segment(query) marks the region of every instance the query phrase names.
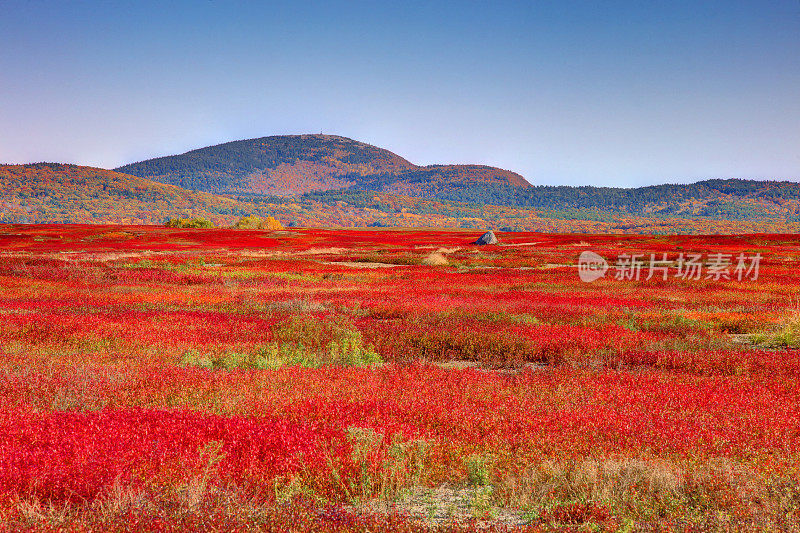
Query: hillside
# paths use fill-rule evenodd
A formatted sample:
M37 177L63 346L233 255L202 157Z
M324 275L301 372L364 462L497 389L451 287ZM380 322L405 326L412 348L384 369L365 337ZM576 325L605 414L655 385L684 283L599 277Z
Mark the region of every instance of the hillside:
M493 228L508 231L526 231L568 233L618 233L685 234L786 233L800 232L800 216L770 216L730 219L711 212L706 216L688 215L655 216L651 214L636 214L620 211L579 208L528 208L420 198L381 192L344 190L309 193L297 198L253 197L249 199L260 211L271 213L286 225L308 227L362 227L367 226L390 227L419 227L484 229Z
M161 223L168 218L197 215L225 225L246 214L275 215L283 224L312 227L397 226L484 228L489 227L533 231L581 232L682 233L795 232L800 228L800 184L792 182L722 179L634 188L534 186L513 172L480 165L445 165L417 166L392 152L342 137L319 135L269 137L233 142L119 167L133 174L87 167L50 163L0 166L0 222Z
M326 135L293 135L268 137L232 142L191 151L184 154L153 159L121 167L117 170L154 180L187 188L237 197L241 200L255 200L259 197L298 197L304 194L348 191L372 191L445 202L502 206L526 210L543 210L582 220L600 218L617 214L658 219L708 219L742 221L787 218L796 221L800 215L800 184L790 182L719 179L687 184L662 185L636 188L533 186L518 174L493 167L474 165L442 165L418 166L390 151L343 137Z
M38 163L25 165L0 165L0 222L117 223L152 224L162 223L166 218L189 215L209 218L219 222L231 220L237 216L251 212L252 207L232 199L184 189L117 172L90 167L52 163Z
M367 176L351 188L357 190L372 190L419 197L444 199L456 191L470 191L470 194L481 196L498 189L527 190L532 186L521 176L513 172L492 167L477 165L431 165L423 167L416 167L391 173L385 173Z
M106 223L161 224L165 219L182 216L198 216L212 219L218 224L228 224L245 214L273 215L286 225L312 227L349 227L382 226L451 228L456 227L481 229L489 227L531 231L605 233L783 233L800 231L799 217L771 214L730 219L730 211L716 212L711 201L695 203L704 206L699 215L633 214L622 209L614 210L575 206L572 195L587 192L569 188L554 188L558 194L551 194L548 188L530 188L542 196L529 195L528 202L537 198L545 207L520 207L418 197L425 192L410 190L418 196L350 189L314 192L294 197L245 195L235 199L187 190L112 171L72 165L41 163L29 165L0 166L0 223ZM752 196L771 194L776 200L773 211L797 212L797 200L793 199L790 184L774 185L745 182ZM646 198L649 193L658 196L657 188L651 191L607 189L612 198ZM712 189L718 193L724 188L730 195L738 190L729 183ZM439 167L435 172L447 172L451 167ZM737 204L741 212L745 205L741 199ZM701 190L713 190L707 185L701 185ZM762 206L762 197L754 206ZM449 188L449 195L459 189Z
M118 171L186 188L218 193L288 195L312 191L345 188L357 183L360 176L411 169L414 165L389 151L342 137L323 135L298 135L294 136L276 136L231 142L199 149L182 154L153 159L120 167Z
M460 187L480 188L487 184L498 186L529 187L528 183L518 174L490 167L470 165L443 165L420 167L387 150L340 136L322 135L289 135L236 141L190 151L184 154L162 157L119 167L118 171L191 189L222 194L291 196L309 192L351 188L363 190L380 190L417 196Z
M595 210L661 218L679 217L690 218L714 218L722 220L758 220L777 217L797 218L800 213L800 183L785 181L760 181L736 179L718 179L702 181L690 184L671 184L632 188L549 186L536 186L521 188L505 185L487 184L480 189L468 187L455 187L420 196L439 200L552 210Z

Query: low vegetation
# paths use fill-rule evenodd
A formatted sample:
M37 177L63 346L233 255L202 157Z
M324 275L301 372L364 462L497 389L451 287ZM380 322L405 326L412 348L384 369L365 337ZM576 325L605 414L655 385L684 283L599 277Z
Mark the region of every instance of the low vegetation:
M341 320L329 322L312 317L294 316L286 323L274 328L273 337L277 340L254 348L248 352L202 353L194 348L184 353L181 359L181 364L213 369L275 369L287 366L299 366L307 368L318 368L324 366L353 366L360 367L383 363L372 345L365 345L361 332Z
M779 324L771 327L764 331L758 332L751 335L752 342L757 345L770 348L800 348L800 308L796 304L793 310L789 312L784 320Z
M162 227L0 226L0 522L10 530L150 531L155 530L414 531L792 531L800 521L800 417L797 307L788 296L800 285L800 247L790 235L683 237L509 233L492 249L470 245L483 231L353 230L232 231L229 227L193 232ZM593 250L612 263L621 253L762 253L758 279L614 279L613 271L591 283L581 282L575 265L582 250ZM448 262L424 260L440 253Z
M249 229L272 230L280 230L284 229L282 224L272 216L267 216L265 219L256 215L251 215L240 218L234 226L237 229Z
M174 218L166 221L166 226L172 228L198 228L209 229L214 227L214 224L209 220L202 218Z

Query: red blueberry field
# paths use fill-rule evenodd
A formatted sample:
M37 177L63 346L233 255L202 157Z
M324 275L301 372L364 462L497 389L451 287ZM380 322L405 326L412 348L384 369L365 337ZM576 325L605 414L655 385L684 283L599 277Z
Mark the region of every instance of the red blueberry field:
M796 235L686 236L499 233L499 245L473 245L482 232L415 230L192 230L142 226L5 226L0 229L0 519L7 530L112 531L258 530L271 531L796 531L800 516L800 242ZM578 266L584 251L595 255L594 271Z

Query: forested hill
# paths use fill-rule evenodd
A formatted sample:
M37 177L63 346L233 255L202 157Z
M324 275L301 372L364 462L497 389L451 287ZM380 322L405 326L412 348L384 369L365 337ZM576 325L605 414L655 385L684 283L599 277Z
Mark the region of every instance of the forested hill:
M230 142L190 151L183 154L157 158L119 167L118 171L192 189L221 193L241 193L287 195L317 190L325 190L345 187L356 181L358 176L390 172L413 168L413 164L392 152L342 137L326 135L292 135L288 136L275 136Z
M760 181L736 179L715 179L688 184L670 184L633 188L549 186L537 186L522 188L493 185L486 185L480 190L464 187L454 187L448 190L422 195L423 197L472 203L543 209L586 209L651 216L695 216L734 220L780 216L798 216L800 201L800 183L785 181Z
M548 186L534 186L514 172L482 165L441 165L419 166L390 151L344 137L319 134L276 136L231 142L191 151L184 154L158 158L120 167L118 171L189 189L228 195L245 200L251 197L298 197L305 194L331 193L335 196L340 191L372 191L440 201L452 201L478 205L497 205L518 208L562 211L573 210L628 214L651 217L708 217L726 220L743 220L799 216L800 184L784 181L752 181L737 179L717 179L688 184L677 184L632 188Z
M800 185L789 182L759 182L739 180L714 180L688 185L668 185L630 189L583 187L535 187L493 186L490 179L500 171L486 167L418 167L399 172L400 179L388 180L376 174L363 182L363 190L352 188L312 192L292 197L259 196L247 193L235 199L181 188L117 172L67 164L43 163L26 165L0 165L0 223L96 223L159 224L172 217L205 217L221 225L232 225L241 215L273 215L284 224L314 227L348 226L389 226L503 228L539 231L698 233L797 232L800 225ZM426 173L437 175L428 180ZM401 189L397 192L374 191ZM449 186L436 188L446 182Z
M175 186L155 182L138 177L98 168L56 163L38 163L25 165L0 165L0 222L110 223L158 224L169 218L184 216L198 216L220 221L226 221L252 212L253 206L235 200L202 192L188 191Z
M430 194L459 187L483 188L487 183L495 186L526 187L530 186L519 174L491 167L474 165L443 165L420 167L387 150L343 137L320 134L277 136L231 142L195 150L183 154L157 158L119 167L118 171L190 189L223 194L292 196L309 192L348 188L384 190L388 192L419 195Z

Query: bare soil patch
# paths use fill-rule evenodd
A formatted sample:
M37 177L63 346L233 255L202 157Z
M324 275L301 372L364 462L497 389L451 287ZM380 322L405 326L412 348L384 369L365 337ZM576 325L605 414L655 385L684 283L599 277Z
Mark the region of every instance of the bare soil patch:
M380 268L385 268L403 266L407 266L397 264L374 262L360 262L344 261L338 262L334 261L332 262L323 262L323 264L336 265L348 267L353 268L365 268L369 269Z
M354 510L371 513L388 513L392 510L408 515L410 519L429 526L437 526L456 523L464 523L475 520L477 527L483 529L500 526L510 528L520 527L526 524L523 513L519 510L499 508L491 504L492 487L488 486L455 486L446 484L436 488L415 487L392 502L375 501L366 503Z

